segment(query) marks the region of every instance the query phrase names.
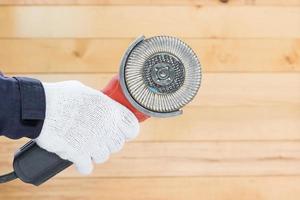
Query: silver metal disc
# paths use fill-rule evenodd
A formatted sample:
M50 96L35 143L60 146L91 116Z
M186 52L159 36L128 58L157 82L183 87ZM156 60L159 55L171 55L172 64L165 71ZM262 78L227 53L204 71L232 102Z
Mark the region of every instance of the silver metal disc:
M146 39L136 44L127 57L124 69L124 78L126 86L131 97L142 107L151 112L165 113L177 111L192 100L196 94L200 86L201 78L201 68L200 63L196 55L188 45L176 38L168 36L158 36Z

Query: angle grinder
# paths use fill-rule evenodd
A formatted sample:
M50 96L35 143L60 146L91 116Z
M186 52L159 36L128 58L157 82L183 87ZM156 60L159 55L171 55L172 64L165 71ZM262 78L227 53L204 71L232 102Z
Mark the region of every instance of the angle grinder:
M116 75L102 91L111 98L125 106L133 112L140 122L145 120L150 117L169 117L178 115L182 113L181 108L192 100L197 93L201 82L201 65L196 55L190 47L179 39L168 36L157 36L149 38L142 36L134 41L127 50L121 61L119 75ZM38 186L73 164L70 161L61 159L60 157L41 148L32 139L16 152L13 163L14 172L0 177L0 183L8 182L14 179L18 178L24 182Z

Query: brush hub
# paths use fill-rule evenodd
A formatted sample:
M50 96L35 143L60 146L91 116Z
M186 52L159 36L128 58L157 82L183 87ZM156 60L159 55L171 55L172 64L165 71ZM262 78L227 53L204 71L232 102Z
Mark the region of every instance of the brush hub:
M175 73L174 68L172 68L169 64L163 63L157 63L151 70L151 77L156 84L163 86L165 86L171 83L173 80L175 76Z
M170 53L162 52L164 53L157 53L149 57L144 64L144 70L143 68L144 76L144 82L152 92L161 94L164 93L172 93L178 90L182 85L184 81L185 74L183 65L181 61L174 55Z

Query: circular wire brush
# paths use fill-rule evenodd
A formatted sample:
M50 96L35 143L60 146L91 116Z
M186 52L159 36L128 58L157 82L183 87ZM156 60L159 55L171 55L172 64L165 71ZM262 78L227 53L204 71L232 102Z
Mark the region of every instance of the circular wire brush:
M126 97L135 108L146 115L158 117L167 117L179 114L182 112L178 110L191 101L197 93L201 82L201 65L194 51L186 44L177 38L168 36L157 36L146 39L143 37L137 39L125 55L121 63L120 76L120 80L123 91Z

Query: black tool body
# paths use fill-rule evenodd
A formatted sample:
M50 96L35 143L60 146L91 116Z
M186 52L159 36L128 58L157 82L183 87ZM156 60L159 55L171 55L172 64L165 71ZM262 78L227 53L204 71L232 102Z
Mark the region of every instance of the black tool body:
M72 162L62 159L54 153L51 153L39 147L34 141L30 141L20 148L15 155L13 163L14 171L18 178L24 182L32 184L38 186L65 169L71 165L72 165Z

